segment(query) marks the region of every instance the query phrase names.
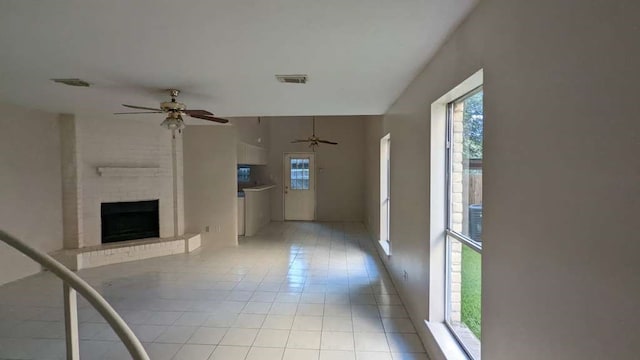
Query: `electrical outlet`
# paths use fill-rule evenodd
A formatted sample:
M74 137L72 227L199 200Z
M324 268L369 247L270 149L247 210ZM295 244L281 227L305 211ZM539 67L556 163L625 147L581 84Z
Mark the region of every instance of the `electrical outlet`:
M205 228L205 232L210 232L210 226L206 226Z

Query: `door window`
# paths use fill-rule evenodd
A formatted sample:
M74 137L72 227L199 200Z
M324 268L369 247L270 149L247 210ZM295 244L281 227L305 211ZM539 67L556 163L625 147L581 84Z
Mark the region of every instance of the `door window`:
M309 158L290 158L290 190L309 190L310 185L309 178Z

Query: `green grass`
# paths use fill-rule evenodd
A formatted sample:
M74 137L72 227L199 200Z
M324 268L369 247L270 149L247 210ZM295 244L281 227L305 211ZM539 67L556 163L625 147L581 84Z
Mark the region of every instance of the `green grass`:
M467 246L462 246L462 274L461 295L462 299L461 308L461 313L462 321L476 336L479 340L481 337L481 254L477 253Z

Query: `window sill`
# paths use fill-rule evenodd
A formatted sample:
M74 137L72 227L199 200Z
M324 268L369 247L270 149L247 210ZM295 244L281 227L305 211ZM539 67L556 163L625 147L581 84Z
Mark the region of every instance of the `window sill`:
M388 242L384 240L382 240L378 241L378 243L383 250L384 252L387 256L391 256L391 250Z
M469 356L465 352L449 329L444 323L430 322L425 320L425 324L433 339L438 347L438 352L444 356L444 359L451 360L470 360Z

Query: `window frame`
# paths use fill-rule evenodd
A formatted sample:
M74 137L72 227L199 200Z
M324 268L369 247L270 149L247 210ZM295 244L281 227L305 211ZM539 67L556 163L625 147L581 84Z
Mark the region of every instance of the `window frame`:
M390 167L391 163L391 134L388 133L380 139L380 203L380 236L379 243L383 249L387 256L391 256L392 249L391 238L391 218L390 204L391 200L391 171ZM382 186L384 181L384 186Z
M484 91L484 83L458 97L446 103L445 150L445 227L444 233L445 243L445 281L444 302L445 306L444 319L444 324L456 340L462 349L470 359L477 359L475 357L456 331L450 321L451 307L451 270L452 263L451 256L451 238L470 248L482 256L482 244L475 241L465 234L452 230L452 192L453 188L452 183L453 163L452 159L453 145L453 119L454 105L472 96Z
M453 120L453 110L454 104L462 101L478 93L483 91L483 85L481 85L457 98L447 104L446 127L446 148L445 161L446 167L445 171L446 177L446 194L445 211L446 227L445 229L446 235L453 237L457 240L470 247L481 254L482 252L482 248L481 244L475 241L468 236L462 233L459 233L451 229L451 200L452 186L451 175L453 170L452 165L452 159L453 143L452 139L453 133L453 128L452 124Z

